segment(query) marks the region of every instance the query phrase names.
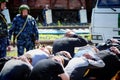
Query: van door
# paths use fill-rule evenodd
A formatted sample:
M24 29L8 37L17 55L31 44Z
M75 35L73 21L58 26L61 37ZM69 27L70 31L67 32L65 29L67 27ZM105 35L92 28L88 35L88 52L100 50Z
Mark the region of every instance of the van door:
M116 38L120 37L120 0L98 0L95 8L93 9L92 14L91 27L92 41L95 43L104 42L108 39L118 37Z

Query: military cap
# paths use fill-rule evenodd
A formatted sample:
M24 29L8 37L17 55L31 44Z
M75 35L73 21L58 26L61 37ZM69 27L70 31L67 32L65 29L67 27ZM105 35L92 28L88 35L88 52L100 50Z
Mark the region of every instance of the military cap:
M25 9L30 10L29 6L25 4L24 4L20 6L19 9L21 11Z

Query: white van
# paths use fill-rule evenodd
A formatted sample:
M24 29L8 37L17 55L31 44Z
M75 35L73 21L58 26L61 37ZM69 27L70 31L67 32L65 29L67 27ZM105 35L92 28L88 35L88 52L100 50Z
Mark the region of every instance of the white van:
M95 8L93 8L92 13L92 15L90 29L92 37L91 38L94 43L99 43L104 42L108 39L115 38L120 39L120 0L97 0L97 2Z

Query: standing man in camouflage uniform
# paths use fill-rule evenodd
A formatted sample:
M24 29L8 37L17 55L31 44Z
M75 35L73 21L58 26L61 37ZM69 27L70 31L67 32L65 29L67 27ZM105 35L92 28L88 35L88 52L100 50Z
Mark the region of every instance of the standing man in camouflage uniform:
M48 26L46 16L46 11L49 10L49 5L45 5L45 6L42 12L43 18L43 26Z
M8 28L7 22L4 15L3 16L2 12L6 7L6 2L9 2L6 0L0 0L0 58L1 58L6 56L6 50L8 43L8 31L7 26Z
M39 37L38 32L38 27L34 18L30 15L29 16L29 11L30 9L28 5L24 4L20 6L19 9L19 13L21 14L17 14L14 18L12 22L12 26L9 31L10 36L9 36L11 40L11 36L14 35L14 37L15 37L17 41L16 42L17 46L18 56L23 55L24 53L24 49L26 49L26 51L32 50L34 47L36 42L37 44L38 42Z

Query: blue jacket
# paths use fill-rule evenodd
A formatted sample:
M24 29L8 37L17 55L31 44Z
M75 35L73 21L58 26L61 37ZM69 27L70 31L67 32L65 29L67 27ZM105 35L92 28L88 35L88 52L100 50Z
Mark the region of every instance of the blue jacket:
M32 16L28 15L27 18L27 22L25 27L18 37L16 38L20 40L20 39L29 38L33 35L35 35L35 40L38 40L39 39L38 28L35 20ZM9 37L11 40L11 36L14 35L18 35L18 34L21 30L22 29L24 24L26 20L26 18L24 18L19 14L17 15L16 16L13 20L12 25L12 26L9 31Z

